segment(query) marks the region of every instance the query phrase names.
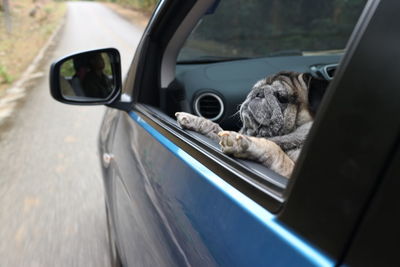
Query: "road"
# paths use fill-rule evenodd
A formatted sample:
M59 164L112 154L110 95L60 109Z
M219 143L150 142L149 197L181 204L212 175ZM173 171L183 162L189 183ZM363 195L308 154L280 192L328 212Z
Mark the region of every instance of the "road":
M69 2L65 24L60 33L50 61L45 66L45 74L28 92L24 102L14 114L11 125L1 132L0 145L1 149L0 158L0 266L109 266L109 259L106 229L103 188L97 145L98 132L105 107L90 107L70 106L55 102L50 96L48 86L48 67L52 60L77 51L107 47L116 47L121 52L123 73L126 73L143 30L132 25L99 3L87 2Z

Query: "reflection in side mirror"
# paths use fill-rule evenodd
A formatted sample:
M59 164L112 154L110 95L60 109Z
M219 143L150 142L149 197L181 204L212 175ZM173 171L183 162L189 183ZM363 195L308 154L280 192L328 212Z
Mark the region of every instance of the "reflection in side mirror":
M119 91L121 87L120 60L118 51L111 48L85 52L73 55L60 60L52 65L51 72L51 81L50 85L52 94L54 98L62 102L69 103L86 103L101 104L108 103Z
M62 96L68 100L82 99L82 98L106 99L112 93L115 88L113 81L113 75L109 55L106 53L91 53L89 54L85 54L71 58L63 63L60 68L60 87Z

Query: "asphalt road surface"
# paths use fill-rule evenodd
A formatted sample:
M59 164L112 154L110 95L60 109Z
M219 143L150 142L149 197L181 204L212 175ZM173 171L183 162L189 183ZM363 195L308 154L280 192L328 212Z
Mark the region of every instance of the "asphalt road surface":
M109 266L109 254L107 240L103 188L97 145L98 132L105 108L98 106L87 107L64 105L53 100L49 93L47 71L52 60L77 51L115 46L121 53L123 74L126 72L142 33L142 28L134 26L100 4L91 2L69 2L65 24L57 38L57 45L44 69L45 75L37 81L34 87L30 88L24 101L14 113L11 124L1 132L0 149L0 266Z

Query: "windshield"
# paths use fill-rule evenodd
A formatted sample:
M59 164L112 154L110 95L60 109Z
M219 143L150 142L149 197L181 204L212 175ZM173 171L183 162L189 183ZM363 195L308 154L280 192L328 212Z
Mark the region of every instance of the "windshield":
M367 0L220 0L216 0L215 4L202 19L187 40L178 57L178 62L217 61L261 57L329 54L342 52Z

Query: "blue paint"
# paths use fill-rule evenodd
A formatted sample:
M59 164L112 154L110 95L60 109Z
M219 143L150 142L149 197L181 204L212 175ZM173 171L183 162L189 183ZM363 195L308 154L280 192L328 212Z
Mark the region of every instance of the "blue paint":
M333 266L334 262L307 242L281 224L276 216L272 214L226 182L158 132L134 112L130 112L131 118L136 122L167 149L188 166L200 177L204 178L204 180L228 200L227 207L233 210L232 213L237 220L216 226L224 228L235 229L240 225L245 231L234 236L230 235L224 240L227 244L239 247L238 251L242 252L254 262L256 260L252 256L258 256L257 263L264 266L267 263L273 263L274 267L279 265L284 266L290 261L297 266ZM203 207L197 203L196 205L189 206L187 212L188 216L193 218L193 222L198 221L198 229L204 240L209 241L209 250L221 251L223 248L214 242L208 236L209 232L215 235L221 234L215 229L207 228L206 230L203 222L195 216L202 213L203 217L205 212L217 212ZM264 258L260 257L260 253L249 248L248 247L249 242L237 242L249 239L251 243L257 242L261 244L267 253L268 249L277 251L272 259L270 254ZM213 255L221 265L226 265L219 255ZM228 255L233 257L242 255ZM253 238L259 238L262 240L256 240ZM199 187L198 189L206 190ZM232 222L232 226L228 224Z

